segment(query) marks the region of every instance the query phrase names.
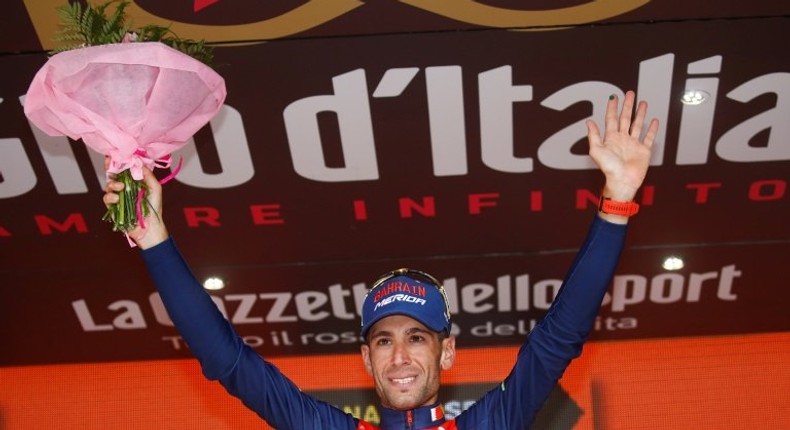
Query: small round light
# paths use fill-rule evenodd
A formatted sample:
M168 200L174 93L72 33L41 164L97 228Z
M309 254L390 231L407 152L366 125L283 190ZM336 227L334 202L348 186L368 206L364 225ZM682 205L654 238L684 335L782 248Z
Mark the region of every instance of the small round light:
M681 102L685 105L699 105L703 103L710 98L710 94L704 91L700 90L685 90L681 98Z
M225 283L221 278L217 277L209 277L204 281L203 286L206 290L219 290L225 288Z
M665 270L672 271L679 270L684 267L684 261L679 257L674 256L670 256L665 259L662 266Z

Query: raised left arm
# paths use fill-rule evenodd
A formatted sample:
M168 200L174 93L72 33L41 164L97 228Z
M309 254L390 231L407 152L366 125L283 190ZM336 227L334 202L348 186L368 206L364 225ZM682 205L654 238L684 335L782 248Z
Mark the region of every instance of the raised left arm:
M627 91L622 108L618 116L618 96L611 96L607 106L605 120L605 133L602 137L596 122L587 120L589 148L589 154L604 175L606 181L602 192L603 196L622 202L632 201L645 178L649 164L652 147L658 131L658 120L654 118L650 122L646 132L642 135L648 105L644 100L638 103L635 116L631 118L636 97L634 91ZM613 223L622 224L627 223L627 217L612 214L600 213L601 218Z

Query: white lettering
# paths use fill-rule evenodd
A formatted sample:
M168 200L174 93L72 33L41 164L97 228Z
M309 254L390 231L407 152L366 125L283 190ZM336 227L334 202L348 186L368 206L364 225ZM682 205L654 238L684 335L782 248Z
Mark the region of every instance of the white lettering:
M358 69L332 78L334 94L307 97L293 102L285 108L283 115L295 171L301 176L318 181L331 182L370 180L378 179L378 170L374 143L373 128L364 69ZM334 112L337 116L344 162L344 167L328 167L324 156L318 118L319 112Z
M468 171L468 166L466 146L466 132L464 114L464 97L462 83L462 70L460 66L426 67L426 85L431 145L434 175L441 176L466 175Z
M334 284L328 288L332 312L335 317L340 319L351 320L355 318L355 315L347 310L345 298L351 296L351 291L343 289L341 284Z
M255 294L233 294L231 295L226 295L224 300L233 301L239 301L239 305L232 317L231 321L235 324L260 323L264 321L262 317L250 317L249 314L257 298Z
M648 102L649 106L650 117L655 117L660 122L656 140L653 146L650 164L656 166L663 164L664 154L666 147L664 143L667 128L670 105L676 102L672 87L674 63L674 54L666 54L640 62L637 92L639 98ZM595 119L603 121L602 116ZM642 130L646 131L647 127Z
M596 168L595 164L588 155L573 154L572 148L587 136L587 130L585 122L589 118L583 118L560 130L548 138L538 149L538 159L547 166L557 169L579 170ZM622 99L623 95L621 90L615 86L604 82L582 82L559 90L544 100L541 105L560 111L582 101L590 102L593 109L591 117L599 124L601 124L605 114L606 101L610 95L615 94Z
M717 143L716 150L718 156L727 161L740 162L752 162L790 160L790 142L786 137L790 131L790 121L786 121L790 116L790 73L783 72L764 75L753 79L741 85L728 93L728 98L744 103L764 94L776 94L776 104L774 108L761 113L732 128L722 136ZM762 145L753 145L751 141L764 130L768 130L767 144Z
M32 190L37 185L37 177L23 146L21 140L17 138L0 138L0 177L3 179L0 182L0 198L9 198L23 195Z
M305 97L292 102L283 111L285 130L296 173L307 179L324 182L344 182L377 180L379 172L367 79L363 68L332 77L333 93ZM764 95L776 95L776 106L731 127L715 144L715 151L711 152L711 137L720 84L719 76L705 76L719 73L724 60L720 55L689 63L684 86L705 90L712 98L700 106L684 106L681 114L675 163L679 165L707 164L712 152L722 160L738 163L781 161L790 160L790 144L780 137L790 133L789 117L790 73L776 72L754 77L728 93L727 98L744 104ZM593 169L589 157L571 149L585 139L584 117L573 121L533 148L535 155L515 155L514 121L541 121L537 118L514 118L514 103L533 101L533 86L514 84L512 66L506 65L478 73L478 90L480 123L480 156L484 165L493 170L511 173L533 172L535 158L551 169ZM25 144L17 137L0 138L0 199L14 198L31 192L39 182L38 174L48 174L58 194L84 194L89 189L77 158L81 155L65 137L49 137L31 125L35 146ZM461 65L425 67L427 111L430 135L423 138L430 144L434 175L441 177L470 174L467 148L465 98ZM184 164L176 180L193 187L221 189L238 186L251 180L256 174L241 113L226 104L210 123L222 169L220 173L205 173L192 142L175 154L175 161L183 156ZM672 92L674 53L640 61L638 88L640 98L650 103L651 114L660 120L659 140L666 135L669 106L675 97ZM540 102L540 106L553 110L562 110L581 102L591 104L591 117L602 123L606 97L612 93L621 94L621 90L608 82L580 81L562 87ZM334 114L338 125L343 166L329 166L325 158L318 116L322 113ZM376 99L399 96L420 70L417 66L389 69L372 96ZM95 178L104 187L103 155L88 150ZM662 165L665 148L660 140L655 147L651 164ZM37 149L46 169L34 169L30 148ZM752 142L759 137L765 142Z
M711 286L707 289L716 288L716 299L724 301L735 301L738 295L733 292L734 280L743 274L733 264L721 268L719 272L692 273L687 276L679 273L665 273L657 275L648 281L647 277L636 275L615 275L611 294L607 293L601 305L608 306L614 312L623 312L626 307L643 303L647 301L658 304L674 303L683 300L689 303L701 302L703 283ZM714 287L712 283L715 278L719 280L718 284Z
M395 294L387 297L378 302L374 308L374 311L380 308L390 304L394 302L401 302L412 303L417 304L423 306L426 302L426 300L406 294Z
M513 103L531 101L533 97L532 85L512 85L512 66L503 66L481 73L478 78L480 112L481 142L482 161L487 166L498 171L516 173L533 172L533 160L529 157L517 158L514 154L513 116Z
M308 321L316 321L328 318L331 314L326 311L315 312L329 301L326 294L315 291L305 291L298 293L295 297L295 302L298 316L303 320Z
M534 286L533 299L533 306L537 309L548 309L558 294L563 281L556 279L547 279L536 283Z
M173 156L173 168L177 165L179 158L183 158L182 168L176 178L179 182L195 187L209 189L216 189L229 188L243 184L253 178L255 173L249 146L240 112L231 106L223 105L217 114L210 122L211 127L218 157L223 168L220 173L212 174L206 173L201 165L193 138Z
M94 320L88 308L85 300L80 300L72 302L72 306L84 331L90 332L93 331L106 331L113 330L112 324L97 324Z
M487 312L494 308L494 305L490 303L482 303L486 300L493 296L495 291L494 287L488 284L477 283L465 285L461 292L462 304L464 312L475 314Z
M107 307L108 310L115 311L122 311L115 315L111 324L98 324L94 321L93 317L88 308L85 299L72 302L72 306L84 331L88 332L97 331L107 331L117 329L127 330L136 329L142 329L146 328L145 320L138 304L129 300L120 300L110 303Z
M116 328L123 329L142 329L147 327L141 310L139 306L136 302L128 300L120 300L110 304L108 307L109 310L117 311L122 310L113 320L113 324Z
M283 293L261 293L259 297L265 300L272 299L274 302L266 318L266 322L292 322L299 321L295 315L283 315L286 307L290 301L293 295L289 292L285 292Z
M718 93L719 83L719 78L691 78L686 80L685 88L691 90L698 90L706 92L709 98L703 103L698 105L684 105L682 109L676 164L680 165L705 164L708 160L714 116ZM716 56L688 64L688 70L690 74L716 74L720 72L722 56Z

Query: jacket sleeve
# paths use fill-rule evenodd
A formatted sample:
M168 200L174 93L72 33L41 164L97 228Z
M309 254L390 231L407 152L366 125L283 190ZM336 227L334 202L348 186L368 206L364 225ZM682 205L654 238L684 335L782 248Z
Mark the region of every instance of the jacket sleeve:
M624 242L626 226L607 222L596 216L591 226L583 246L579 250L558 294L543 320L533 329L520 349L515 366L505 380L457 418L459 429L527 429L541 407L572 360L579 356L615 271Z
M224 317L192 273L176 246L174 240L170 239L142 252L145 263L162 299L169 316L194 355L200 362L204 374L208 379L219 380L228 392L237 397L248 407L274 427L280 429L356 429L357 422L353 417L328 404L304 394L273 365L262 358L239 337L230 323Z

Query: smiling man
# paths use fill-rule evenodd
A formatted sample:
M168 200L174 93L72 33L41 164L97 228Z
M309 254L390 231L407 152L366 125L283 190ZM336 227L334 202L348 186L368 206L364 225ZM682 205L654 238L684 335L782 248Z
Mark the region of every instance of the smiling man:
M384 421L403 420L406 424L423 421L423 416L415 417L413 411L419 411L421 407L430 407L424 412L425 418L443 416L437 404L441 370L447 370L452 366L455 358L455 338L449 336L451 327L448 303L440 282L426 273L408 269L399 269L381 277L373 284L363 304L361 336L366 342L360 347L366 370L374 378L375 386L383 407L382 413L389 415ZM388 411L407 411L404 415Z
M381 400L381 424L377 427L303 393L274 366L246 345L195 278L169 235L161 218L151 215L145 218L145 227L129 231L129 237L137 243L170 317L200 363L207 378L219 381L231 393L275 428L299 430L314 429L364 430L368 429L473 430L527 429L572 359L580 354L613 274L623 245L628 217L636 213L638 207L633 200L645 177L659 122L653 119L642 137L647 105L641 102L632 121L635 94L629 91L618 116L618 99L612 95L606 107L606 134L602 137L595 122L588 121L589 154L605 176L599 210L558 294L544 318L530 333L519 351L513 370L502 382L453 420L445 419L439 397L440 373L453 365L456 353L455 338L450 335L450 312L441 282L426 273L402 268L380 277L371 287L362 306L361 354L367 372L373 377L376 391ZM153 215L162 213L161 187L151 172L144 170ZM103 201L107 205L116 203L123 184L110 180Z

